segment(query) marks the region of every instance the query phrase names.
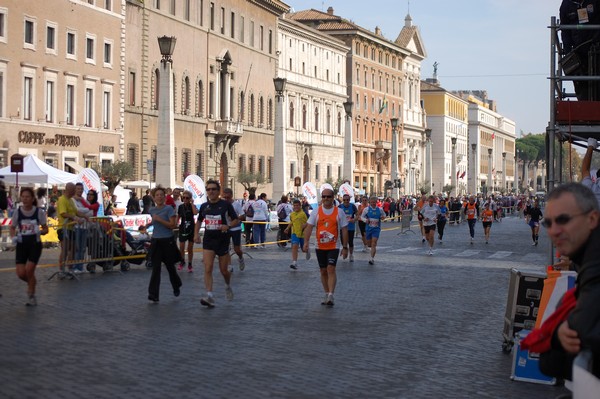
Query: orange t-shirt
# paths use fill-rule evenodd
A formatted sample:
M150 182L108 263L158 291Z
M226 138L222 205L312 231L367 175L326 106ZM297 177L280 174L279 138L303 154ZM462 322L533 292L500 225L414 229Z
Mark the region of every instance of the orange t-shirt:
M339 231L337 219L339 208L335 207L331 215L326 215L323 211L321 206L318 207L318 217L316 229L317 239L317 249L329 250L336 249Z
M471 203L467 203L466 208L467 219L473 219L477 218L476 203L470 204Z
M482 214L482 221L485 222L493 222L493 211L489 209L485 210L484 210Z

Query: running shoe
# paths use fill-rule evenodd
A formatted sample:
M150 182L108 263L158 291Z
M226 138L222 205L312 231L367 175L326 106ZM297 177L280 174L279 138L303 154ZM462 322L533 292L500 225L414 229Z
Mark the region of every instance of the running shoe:
M535 241L535 246L539 245L538 244L538 240Z
M227 286L225 290L227 300L231 301L232 299L233 301L234 296L233 292L230 286Z
M424 236L422 239L422 243L425 243L426 239Z
M329 297L329 294L325 294L324 298L321 303L321 305L326 305L328 301Z
M429 256L433 255L433 250L430 248L428 252L428 255L431 255Z
M470 243L473 244L474 243L474 239L472 236L470 239Z
M155 303L159 302L159 298L151 295L149 295L148 297L148 301L149 300Z
M232 265L229 265L228 267L228 271L231 273L235 272L234 271L234 269Z
M362 250L362 252L367 252L367 248L365 245Z
M191 263L188 263L188 273L192 273L193 272L193 268Z
M370 264L368 265L374 265L374 260L375 259L371 258L368 263Z
M289 267L294 270L297 270L297 265L295 264L290 264L290 265Z
M536 246L538 244L534 241L532 244L532 246Z
M329 308L330 307L334 306L334 299L333 294L328 294L327 297L326 304Z
M177 268L179 272L180 271L183 270L185 266L185 262L183 261L181 261L178 266Z
M488 244L488 240L487 241L486 239L485 244Z
M37 306L37 303L35 295L30 295L27 302L26 301L26 306Z
M310 260L311 256L310 250L308 250L305 255L306 259L306 260Z
M354 262L354 259L353 254L350 254L349 258L349 262Z
M243 271L245 268L245 262L243 258L244 257L240 257L239 259L238 257L239 269L241 271Z
M214 297L210 296L204 296L206 297L202 297L200 301L202 305L207 307L210 308L214 307L215 305Z

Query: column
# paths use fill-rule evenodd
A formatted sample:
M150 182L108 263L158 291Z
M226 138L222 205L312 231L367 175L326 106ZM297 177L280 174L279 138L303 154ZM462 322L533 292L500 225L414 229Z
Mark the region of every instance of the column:
M506 157L507 153L503 151L502 156L502 187L505 191L507 189L506 182Z
M450 196L456 196L457 190L456 191L457 186L457 182L458 180L456 174L457 174L456 169L457 165L456 164L457 155L456 152L456 148L457 138L452 136L451 141L451 184L453 187Z
M398 169L398 133L397 135L398 119L393 117L391 120L392 127L392 131L391 168L391 178L393 185L392 197L396 200L400 197L400 191L398 185L399 180Z
M274 136L273 178L273 192L272 199L280 198L283 194L287 193L286 186L286 180L285 176L286 172L285 152L286 134L283 124L283 114L284 94L283 91L276 93L275 125Z
M478 177L477 169L478 171L477 162L477 144L471 144L472 153L471 157L472 161L470 163L469 173L471 177L469 179L469 194L473 195L477 195Z
M493 149L489 148L488 151L488 175L487 180L488 180L486 185L487 187L487 194L489 195L493 189L492 172L493 164L492 157Z
M428 183L427 186L429 189L429 194L433 194L432 168L432 146L431 133L431 129L426 129L425 132L426 141L425 142L425 179Z
M161 61L159 89L159 107L158 126L157 149L156 184L165 187L172 187L176 186L175 173L174 144L174 124L172 68L170 61Z
M345 102L344 107L346 115L345 122L344 150L343 169L343 178L350 180L352 186L354 184L353 175L353 171L355 167L355 159L354 152L352 144L353 140L352 129L352 102Z

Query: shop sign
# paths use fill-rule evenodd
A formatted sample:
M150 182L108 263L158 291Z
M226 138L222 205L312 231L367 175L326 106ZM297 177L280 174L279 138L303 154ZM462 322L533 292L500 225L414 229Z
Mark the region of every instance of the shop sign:
M26 131L22 130L18 133L18 143L41 145L53 145L63 147L80 147L80 137L72 135L64 135L60 134L48 135L46 133Z

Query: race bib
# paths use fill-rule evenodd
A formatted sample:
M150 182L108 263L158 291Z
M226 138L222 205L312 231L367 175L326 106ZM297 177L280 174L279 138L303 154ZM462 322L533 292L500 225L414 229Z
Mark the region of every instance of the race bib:
M327 243L334 242L336 237L334 235L327 231L321 231L319 235L319 243Z
M221 230L222 220L220 215L206 215L205 222L205 229L208 230Z
M368 225L371 227L379 227L379 220L377 219L369 219L368 221Z
M39 229L39 226L37 225L37 221L33 220L25 220L21 222L21 226L20 231L21 231L21 235L36 235Z

